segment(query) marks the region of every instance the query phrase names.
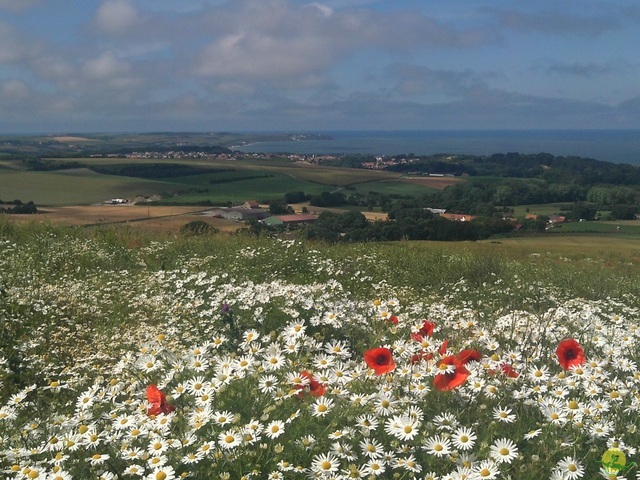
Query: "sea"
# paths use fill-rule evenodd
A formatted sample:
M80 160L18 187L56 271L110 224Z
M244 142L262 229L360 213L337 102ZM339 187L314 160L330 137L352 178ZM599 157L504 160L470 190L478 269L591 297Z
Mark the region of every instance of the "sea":
M640 165L640 130L432 130L424 131L413 130L409 131L331 131L297 132L292 133L310 133L330 137L326 139L311 139L290 141L260 142L234 147L234 150L251 153L333 154L354 154L395 155L412 153L416 155L453 154L488 155L499 153L517 152L525 154L548 153L558 156L575 156L617 163L624 163Z

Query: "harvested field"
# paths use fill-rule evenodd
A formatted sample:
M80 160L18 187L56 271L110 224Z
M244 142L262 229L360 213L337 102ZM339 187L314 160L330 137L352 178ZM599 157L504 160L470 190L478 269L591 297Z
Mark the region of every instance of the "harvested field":
M88 138L75 136L57 136L51 138L56 141L65 143L72 142L90 142L95 140L93 140Z
M36 222L49 223L54 225L81 226L107 225L112 224L125 223L133 227L155 232L164 232L168 233L177 232L184 224L196 220L202 220L225 232L233 232L242 227L243 223L221 219L202 216L202 212L211 209L200 206L153 206L131 205L97 205L95 206L72 206L43 208L37 215L10 215L6 217L14 221L23 223Z
M447 187L465 181L459 177L403 177L402 181L436 189L438 190L442 190Z

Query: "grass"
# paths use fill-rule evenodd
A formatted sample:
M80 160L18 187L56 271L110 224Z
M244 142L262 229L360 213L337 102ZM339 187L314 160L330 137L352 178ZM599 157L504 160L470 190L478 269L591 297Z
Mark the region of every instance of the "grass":
M214 203L221 203L230 202L235 204L244 202L249 199L255 199L259 201L283 197L285 193L295 191L304 191L310 194L319 193L327 187L299 180L286 175L275 173L264 174L247 171L245 179L238 177L222 183L209 184L208 182L201 187L207 191L194 193L182 193L177 197L164 198L164 202L177 203L188 203L199 202L208 200ZM192 179L192 185L200 185L200 179Z
M248 159L235 161L181 160L181 164L226 170L219 172L154 180L113 175L98 174L92 171L92 167L122 164L122 159L89 158L75 160L86 167L68 170L41 172L0 169L0 180L3 184L2 199L11 200L33 201L40 206L83 205L102 202L110 198L132 198L138 195L150 196L156 194L162 195L166 202L183 204L208 200L215 203L243 202L249 199L267 200L282 197L286 192L303 191L310 195L347 186L354 186L357 190L366 192L372 190L384 193L409 196L418 195L430 191L428 187L398 181L400 174L365 170L299 165L286 161L271 161ZM147 159L137 159L131 164L175 164L177 160Z
M600 221L580 222L570 222L555 226L551 231L555 233L585 233L608 234L617 234L625 236L632 236L636 237L640 236L640 226L634 221L622 221L611 221L604 222Z
M17 225L0 217L0 337L0 467L6 478L53 478L54 474L86 479L129 478L136 469L145 478L306 478L331 478L322 471L362 472L361 478L384 468L381 478L409 479L461 474L460 458L475 473L497 471L501 477L535 480L575 468L576 478L598 478L601 458L614 442L635 462L640 415L637 401L640 291L640 248L628 239L596 236L466 243L405 242L331 246L234 235L158 236L126 227L103 227L87 230L46 225ZM556 357L556 347L567 337L576 338L587 362L565 371ZM365 352L384 350L369 364ZM162 394L148 395L149 385L157 385ZM440 385L455 379L462 383L449 389ZM436 374L448 363L456 372ZM425 318L436 326L427 334Z
M567 203L551 203L547 204L541 204L523 205L511 207L514 209L514 216L519 217L523 217L527 214L543 215L544 216L556 215L560 213L566 204Z
M11 200L18 199L24 202L33 201L37 206L52 205L83 205L100 202L113 198L132 198L138 195L151 195L155 193L166 191L174 186L170 183L96 174L88 171L54 172L12 171L0 170L0 183L2 183L2 200Z

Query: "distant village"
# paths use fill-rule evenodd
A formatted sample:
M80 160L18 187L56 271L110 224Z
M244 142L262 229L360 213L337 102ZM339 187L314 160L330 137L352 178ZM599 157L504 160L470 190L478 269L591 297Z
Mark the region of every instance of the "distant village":
M146 151L142 152L134 151L126 154L120 153L92 154L90 158L116 158L139 159L197 159L228 160L235 161L244 158L249 158L263 160L269 160L285 158L294 163L305 163L315 165L321 165L328 162L333 162L345 155L291 154L251 153L238 152L228 153L213 153L201 151L185 151L177 150L175 151ZM384 156L376 156L373 160L361 163L362 168L374 170L383 170L387 167L402 164L409 164L421 160L418 158L400 158ZM452 176L454 175L432 174L429 176Z

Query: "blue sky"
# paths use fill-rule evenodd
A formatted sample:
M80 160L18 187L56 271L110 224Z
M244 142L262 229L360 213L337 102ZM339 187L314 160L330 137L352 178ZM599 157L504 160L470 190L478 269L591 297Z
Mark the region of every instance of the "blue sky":
M640 129L640 4L635 0L566 0L560 1L466 0L323 0L179 0L0 0L0 133L176 131L455 129Z

